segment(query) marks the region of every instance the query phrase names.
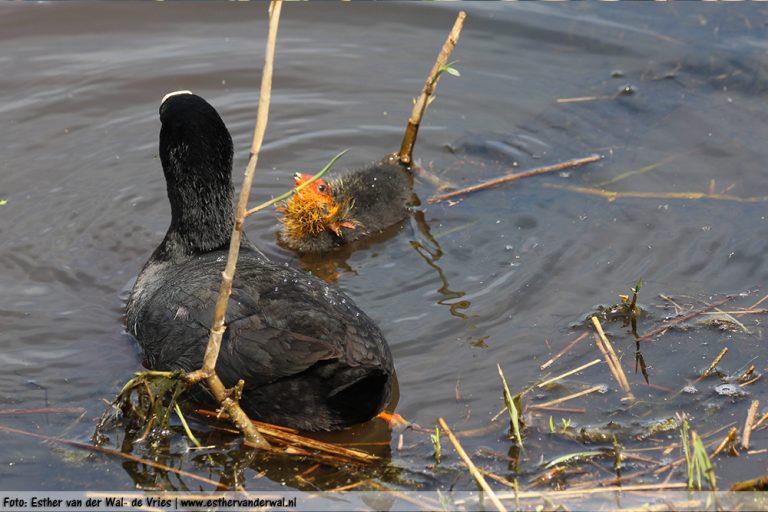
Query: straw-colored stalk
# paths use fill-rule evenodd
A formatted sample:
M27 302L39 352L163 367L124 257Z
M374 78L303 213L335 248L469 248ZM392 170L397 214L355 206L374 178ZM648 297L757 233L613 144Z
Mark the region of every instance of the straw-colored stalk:
M481 473L466 453L453 433L443 418L439 416L438 422L456 451L480 487L484 490L499 512L506 512L506 509L487 482Z
M626 395L622 400L634 401L635 399L625 374L618 358L611 344L606 335L598 318L593 315L592 321L597 331L597 335L595 339L597 346L603 354L614 377Z

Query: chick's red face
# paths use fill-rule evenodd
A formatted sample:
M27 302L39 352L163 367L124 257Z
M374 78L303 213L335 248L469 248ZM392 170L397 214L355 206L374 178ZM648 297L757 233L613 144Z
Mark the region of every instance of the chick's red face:
M307 188L320 195L328 198L329 200L332 199L332 193L331 189L325 181L321 179L317 179L309 185ZM296 186L299 186L309 181L312 177L311 175L296 173L294 176Z

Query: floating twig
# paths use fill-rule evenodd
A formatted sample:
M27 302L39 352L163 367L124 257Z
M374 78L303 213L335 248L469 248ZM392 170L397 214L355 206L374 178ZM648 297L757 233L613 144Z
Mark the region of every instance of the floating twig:
M579 372L596 364L600 363L601 360L599 358L590 362L557 376L549 379L536 385L537 387L542 388L552 383L574 374Z
M556 103L560 104L571 103L588 102L598 100L610 100L615 97L611 95L603 95L601 96L588 96L565 98L557 98Z
M499 512L506 512L506 509L503 505L478 469L471 460L462 447L443 418L439 416L438 421L442 429L446 434L449 440L460 457L469 470L473 477L480 486L487 494Z
M530 170L501 177L459 190L431 197L426 201L430 204L438 203L447 199L481 190L535 175L563 170L563 169L576 167L602 160L604 156L596 155L592 155L587 157L574 159L548 166L535 168Z
M620 199L634 198L653 199L694 199L692 200L704 199L739 202L740 203L749 203L768 202L768 196L741 197L723 194L712 194L701 192L663 192L611 191L598 188L584 187L547 183L546 187L601 197L611 202Z
M701 309L676 318L651 331L640 336L636 341L644 341L654 337L659 334L663 333L671 327L678 324L689 320L721 305L734 299L734 296L729 296L715 303L708 305Z
M186 471L181 470L127 453L108 448L67 439L35 433L0 425L0 431L22 435L56 443L60 443L79 448L115 456L179 475L186 477L227 490L227 486L223 484Z
M458 41L466 15L464 11L459 11L455 23L439 54L420 95L415 102L400 149L397 156L400 162L405 165L410 165L412 161L412 154L422 117L429 103L430 96L433 94L442 73L445 69L449 57Z
M759 400L753 400L750 405L743 429L742 440L741 444L743 449L748 450L749 448L751 434L753 427L755 418L759 405Z
M540 366L540 370L544 370L550 366L561 357L570 350L580 341L588 336L589 332L584 332L574 340L570 343L557 354L551 358L546 362Z

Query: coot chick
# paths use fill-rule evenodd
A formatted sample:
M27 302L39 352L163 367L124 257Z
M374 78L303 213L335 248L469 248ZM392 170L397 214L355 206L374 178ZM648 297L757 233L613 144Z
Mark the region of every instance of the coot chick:
M349 173L328 182L324 193L315 193L311 185L290 197L280 209L283 215L280 220L283 225L280 234L280 241L289 248L303 253L322 252L380 231L406 218L410 206L415 202L412 190L413 180L409 167L400 163L395 154L367 167ZM297 184L302 182L300 177Z
M232 386L241 378L245 381L241 405L252 418L309 431L341 429L371 419L387 405L392 392L393 364L387 343L374 322L345 295L312 276L284 265L271 262L244 237L227 312L227 322L216 370L225 385ZM127 304L127 330L138 339L150 369L193 371L201 366L234 220L231 175L233 148L230 134L215 109L200 97L185 91L165 97L160 107L161 128L159 151L171 207L171 224L164 239L141 270Z

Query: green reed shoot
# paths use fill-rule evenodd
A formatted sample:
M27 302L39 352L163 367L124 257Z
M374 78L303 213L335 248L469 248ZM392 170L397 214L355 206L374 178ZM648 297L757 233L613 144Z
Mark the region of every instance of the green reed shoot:
M509 389L501 367L497 363L497 367L503 387L503 392L504 402L509 414L510 418L511 427L514 433L514 436L518 446L524 452L523 444L520 426L521 420L520 415L522 410L521 407L521 398L519 394L513 397Z
M434 453L436 464L439 464L441 460L441 452L440 433L439 428L437 425L435 428L435 433L430 435L431 440L434 448Z

